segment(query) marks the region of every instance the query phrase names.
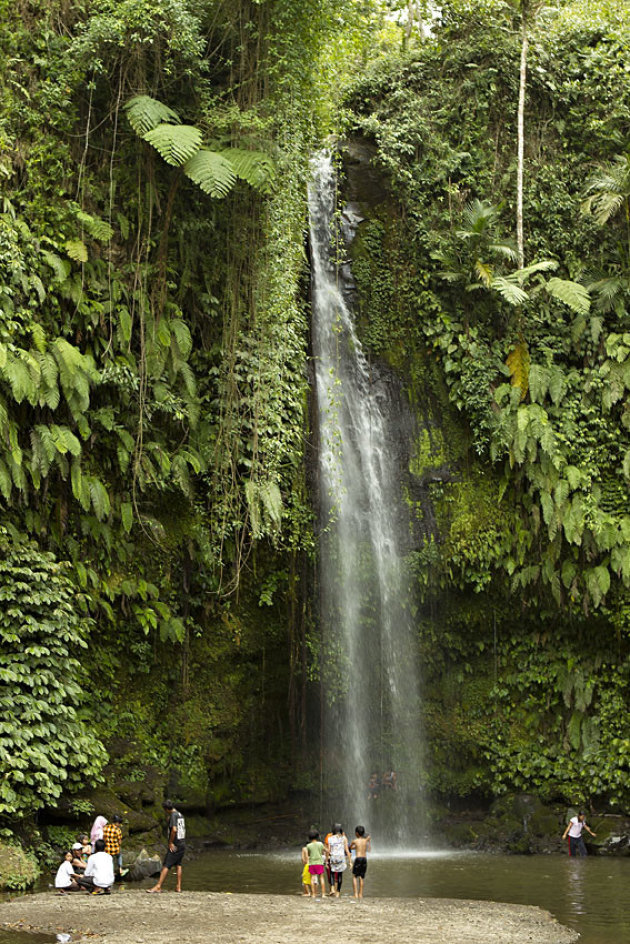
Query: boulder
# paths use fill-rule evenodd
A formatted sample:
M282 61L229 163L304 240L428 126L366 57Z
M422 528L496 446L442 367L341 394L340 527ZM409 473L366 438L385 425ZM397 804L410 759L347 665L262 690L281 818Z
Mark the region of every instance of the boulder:
M134 859L129 872L126 878L127 880L138 881L157 875L161 870L161 858L156 854L150 855L144 847Z

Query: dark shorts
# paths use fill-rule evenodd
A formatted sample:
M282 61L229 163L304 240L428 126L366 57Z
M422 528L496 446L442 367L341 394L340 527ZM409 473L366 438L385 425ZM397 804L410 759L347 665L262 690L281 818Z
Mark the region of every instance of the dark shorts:
M365 878L366 873L367 869L367 858L363 857L356 857L353 865L352 872L353 876L360 878Z
M180 848L176 848L176 852L172 852L169 848L163 862L163 868L167 868L169 869L175 866L181 865L185 854L185 846Z

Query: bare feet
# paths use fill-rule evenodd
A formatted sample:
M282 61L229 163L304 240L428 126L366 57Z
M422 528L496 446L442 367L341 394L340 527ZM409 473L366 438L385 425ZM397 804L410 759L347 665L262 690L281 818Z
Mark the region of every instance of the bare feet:
M152 894L155 893L161 893L161 888L157 886L154 887L146 890L146 893Z

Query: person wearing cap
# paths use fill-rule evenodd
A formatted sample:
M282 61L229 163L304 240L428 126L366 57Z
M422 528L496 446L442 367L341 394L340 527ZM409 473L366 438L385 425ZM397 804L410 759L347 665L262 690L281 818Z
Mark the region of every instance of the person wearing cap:
M112 856L114 869L122 879L128 870L123 869L122 862L122 852L121 850L123 837L121 826L122 818L119 814L115 814L112 818L111 823L107 823L103 828L103 839L105 843L105 852Z
M71 848L72 858L71 863L72 867L75 872L82 872L85 868L86 864L82 857L82 846L81 842L75 842Z

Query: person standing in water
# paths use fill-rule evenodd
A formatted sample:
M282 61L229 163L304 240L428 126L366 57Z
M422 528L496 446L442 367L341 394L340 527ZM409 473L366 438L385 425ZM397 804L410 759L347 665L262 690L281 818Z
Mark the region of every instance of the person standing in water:
M569 822L562 837L563 841L568 835L569 839L569 856L586 856L587 852L581 832L585 829L591 836L595 837L596 835L586 824L585 819L585 815L583 811L579 811L577 816L572 817Z
M355 830L355 838L352 842L350 848L355 850L356 854L352 870L353 880L353 898L363 899L364 882L367 869L367 854L371 849L371 837L365 835L365 827L358 825Z
M185 852L185 839L186 833L184 816L176 810L171 800L167 800L162 804L168 818L167 826L168 832L168 848L157 884L152 889L147 889L147 893L161 893L163 883L171 868L176 867L176 892L181 892L182 874L182 862Z
M309 831L309 841L306 847L309 871L311 878L311 895L314 900L317 896L317 889L321 882L321 890L319 898L322 899L325 889L324 870L326 855L325 845L320 840L320 833L316 830Z
M330 896L340 897L343 873L350 862L350 852L348 846L347 840L344 834L341 824L334 824L332 833L328 835L326 845L329 869Z

